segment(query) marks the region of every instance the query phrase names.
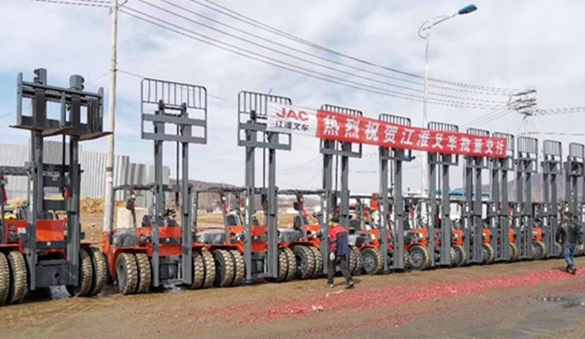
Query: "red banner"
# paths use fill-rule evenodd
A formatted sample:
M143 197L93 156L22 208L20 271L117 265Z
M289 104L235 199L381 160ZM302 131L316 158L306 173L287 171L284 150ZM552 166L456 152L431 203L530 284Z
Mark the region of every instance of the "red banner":
M424 151L435 153L494 158L505 158L507 149L507 138L482 137L458 132L439 131L422 128L403 126L363 117L320 110L317 113L317 128L316 137L323 139L372 145L393 148Z

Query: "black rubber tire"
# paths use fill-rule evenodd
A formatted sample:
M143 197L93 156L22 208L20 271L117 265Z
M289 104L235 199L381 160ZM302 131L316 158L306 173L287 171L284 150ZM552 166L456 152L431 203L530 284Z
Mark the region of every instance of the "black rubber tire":
M356 265L355 272L351 275L354 276L358 276L362 275L363 271L363 259L361 254L357 247L354 247L353 249L356 253Z
M383 270L383 257L381 252L373 248L368 248L361 250L361 255L363 263L363 272L368 275L373 275L380 274Z
M311 252L312 252L315 259L315 269L312 278L316 278L320 277L323 272L323 258L320 251L316 247L310 246L308 247Z
M278 273L277 277L273 278L274 282L284 282L287 277L288 263L288 259L287 255L284 250L285 249L279 249L278 264Z
M10 285L10 269L6 255L2 252L0 252L0 306L5 304L9 293Z
M131 253L120 253L116 260L116 272L117 278L118 292L123 295L128 295L135 294L138 286L138 269L135 256Z
M79 279L79 284L76 286L71 285L67 285L66 288L71 297L80 297L87 296L89 293L92 285L93 277L93 272L92 261L87 249L82 248L80 251Z
M432 263L431 260L431 254L428 248L424 247L420 245L416 245L411 248L409 252L410 256L410 261L412 269L421 271L422 270L426 270L430 268Z
M213 254L216 266L216 275L215 279L214 286L219 287L226 287L231 286L234 280L234 276L235 274L233 257L228 251L219 249L214 251Z
M548 257L547 256L547 250L546 246L543 242L537 241L533 241L532 245L535 250L533 257L534 260L543 260Z
M108 285L113 285L115 281L114 280L112 277L108 260L106 254L102 254L106 267L106 279L105 284Z
M136 293L137 294L147 293L151 287L152 279L152 272L151 263L149 257L144 253L135 253L136 261L138 272L138 283Z
M450 267L454 267L457 265L458 255L459 255L453 246L451 246L450 251Z
M453 245L452 248L456 253L457 255L457 259L455 265L457 267L461 267L466 265L468 261L468 256L467 252L464 247L465 246L457 245Z
M88 253L91 259L92 265L92 273L93 275L90 290L88 296L95 296L99 294L103 289L105 285L107 277L107 269L106 262L105 258L99 249L93 247L88 249Z
M232 256L234 261L234 265L235 273L234 280L231 286L240 286L243 284L245 276L246 271L245 270L245 265L243 257L238 251L234 250L229 251Z
M358 256L360 255L358 250L354 247L350 247L350 252L348 256L348 269L351 275L354 276L356 271L357 265Z
M404 269L406 270L411 268L410 257L409 253L405 249L404 254Z
M201 253L194 251L193 254L193 275L192 282L190 286L187 287L190 289L199 289L203 287L205 276L205 270L203 257Z
M485 243L482 243L482 251L483 255L482 262L484 264L493 264L495 260L495 251L493 247L489 244Z
M509 243L510 247L510 260L511 262L515 262L519 260L520 251L518 247L517 247L515 243Z
M7 255L8 262L10 269L10 285L7 300L7 304L13 304L20 303L26 295L28 290L28 278L27 265L23 255L18 251L10 251Z
M215 261L212 253L206 250L201 252L205 274L205 276L203 284L203 288L208 288L212 287L215 281L217 271Z
M297 268L295 255L293 251L289 248L284 248L284 251L287 257L287 274L285 280L286 282L291 281L294 279L297 272Z
M304 280L312 278L314 274L315 270L315 259L312 251L307 247L302 245L294 246L292 250L295 256L296 268L296 273L295 275L297 279Z

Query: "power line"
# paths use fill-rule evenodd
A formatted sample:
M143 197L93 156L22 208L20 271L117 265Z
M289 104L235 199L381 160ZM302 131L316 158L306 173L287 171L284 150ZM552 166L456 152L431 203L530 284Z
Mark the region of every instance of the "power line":
M41 2L48 3L66 5L70 5L90 7L106 8L110 8L109 1L91 0L35 0L27 0L30 1Z
M209 9L250 25L272 33L329 53L367 65L415 78L422 79L424 78L420 75L385 66L380 65L339 52L295 36L265 24L209 0L204 0L209 3L210 3L219 8L223 9L223 11L195 0L189 0ZM517 90L503 88L474 85L440 79L434 78L429 78L428 81L436 82L458 87L473 89L478 89L488 91L507 93L511 93Z
M286 53L280 50L263 45L227 32L221 30L194 20L159 6L153 4L144 0L139 0L139 1L152 7L206 28L253 45L270 51L279 54L308 63L312 65L320 67L347 75L382 84L387 86L423 93L423 90L399 85L345 71L326 65ZM429 96L439 96L453 99L489 103L500 104L504 102L500 101L455 96L442 93L433 92L429 92ZM174 7L178 8L195 15L199 15L199 14L186 8L174 4L166 0L159 0L169 4ZM296 49L291 49L297 52L327 61L331 61L331 60ZM288 46L275 42L271 42L285 48L289 48ZM334 63L345 66L343 63L334 62ZM262 39L264 38L253 35L251 35Z
M418 102L422 102L422 97L415 95L389 90L360 83L314 71L256 53L200 34L193 31L129 7L126 7L122 12L130 16L189 38L245 57L254 60L293 72L347 87L387 96ZM433 104L444 106L474 109L493 109L495 105L491 105L480 103L470 103L431 98L428 101ZM128 12L127 9L151 19L151 20L142 17ZM152 20L154 20L176 28L168 27ZM207 41L197 37L199 36L214 42ZM219 44L229 46L228 48L218 45ZM194 35L185 34L185 31L190 33ZM268 60L258 59L263 58ZM247 55L250 54L255 56Z
M325 57L312 53L307 52L273 40L254 34L250 32L233 26L201 14L182 6L173 3L167 0L159 0L181 10L182 10L200 18L202 18L216 24L233 30L238 32L286 49L337 65L349 68L358 71L398 81L405 82L421 86L422 84L419 82L383 74L363 68L350 65ZM180 17L191 22L215 31L253 44L265 48L265 46L259 45L237 36L220 30L211 26L204 24L168 11L150 3L140 0L146 4ZM446 86L431 85L434 87L449 91L456 91L473 94L496 95L507 95L498 93L445 87ZM362 78L403 89L415 91L423 93L423 91L419 89L402 86L381 81L374 79L361 77ZM270 49L272 51L292 57L278 50Z

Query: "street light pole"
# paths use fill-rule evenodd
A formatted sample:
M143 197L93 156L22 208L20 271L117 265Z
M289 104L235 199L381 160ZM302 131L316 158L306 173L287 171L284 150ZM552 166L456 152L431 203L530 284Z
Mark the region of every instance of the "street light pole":
M424 83L423 106L423 128L428 128L428 116L427 112L428 96L428 84L429 62L429 49L430 31L432 27L447 20L460 15L468 14L478 9L475 5L471 4L461 9L457 12L451 15L444 15L431 18L423 23L420 27L418 33L419 37L426 40L425 57L425 70ZM421 162L422 161L421 193L422 197L428 197L428 187L427 180L429 179L428 164L428 153L423 151ZM424 36L422 33L424 30Z

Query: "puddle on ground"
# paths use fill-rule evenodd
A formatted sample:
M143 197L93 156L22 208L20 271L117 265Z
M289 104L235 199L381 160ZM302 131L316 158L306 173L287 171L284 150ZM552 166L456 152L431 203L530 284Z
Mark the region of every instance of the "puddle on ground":
M562 308L568 308L581 306L585 306L585 299L582 297L563 297L549 296L547 297L543 297L539 298L539 300L549 302L560 303Z

